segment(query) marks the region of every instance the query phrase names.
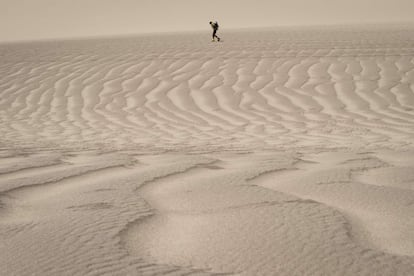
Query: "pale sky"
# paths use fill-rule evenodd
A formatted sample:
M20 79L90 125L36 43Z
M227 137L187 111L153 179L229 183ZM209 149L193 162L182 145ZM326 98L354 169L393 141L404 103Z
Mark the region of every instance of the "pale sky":
M266 26L303 25L316 25L403 22L414 22L414 0L0 0L0 41L31 40L54 38L117 35L153 32L161 32L199 30L210 31L209 20L217 20L220 24L220 31L227 29Z

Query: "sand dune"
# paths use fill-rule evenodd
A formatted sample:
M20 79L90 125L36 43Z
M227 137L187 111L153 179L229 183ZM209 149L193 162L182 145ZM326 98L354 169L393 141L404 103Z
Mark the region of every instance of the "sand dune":
M414 174L414 27L373 27L362 28L320 28L235 31L223 34L224 43L209 43L208 34L199 33L154 35L114 39L79 40L0 45L0 274L9 275L392 275L414 274Z

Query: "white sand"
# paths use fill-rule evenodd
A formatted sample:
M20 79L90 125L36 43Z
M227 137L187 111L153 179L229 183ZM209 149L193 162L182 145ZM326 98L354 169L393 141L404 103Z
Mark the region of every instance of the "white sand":
M414 27L383 27L363 28L319 28L235 31L222 34L224 43L210 43L208 33L153 35L129 38L0 45L0 275L398 275L414 275Z

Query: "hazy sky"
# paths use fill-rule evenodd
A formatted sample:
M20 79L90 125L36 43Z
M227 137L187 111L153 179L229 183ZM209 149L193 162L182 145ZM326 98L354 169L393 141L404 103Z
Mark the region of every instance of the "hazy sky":
M25 40L52 38L74 37L168 31L209 30L208 22L212 19L218 20L221 26L221 32L227 28L237 28L267 26L294 25L393 22L414 22L414 0L0 0L0 41Z

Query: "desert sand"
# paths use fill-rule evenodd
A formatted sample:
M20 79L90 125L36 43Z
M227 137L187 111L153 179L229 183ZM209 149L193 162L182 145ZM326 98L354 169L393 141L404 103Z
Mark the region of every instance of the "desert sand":
M0 275L414 275L414 26L392 25L251 29L219 32L224 42L210 42L210 32L173 33L111 38L0 44Z

